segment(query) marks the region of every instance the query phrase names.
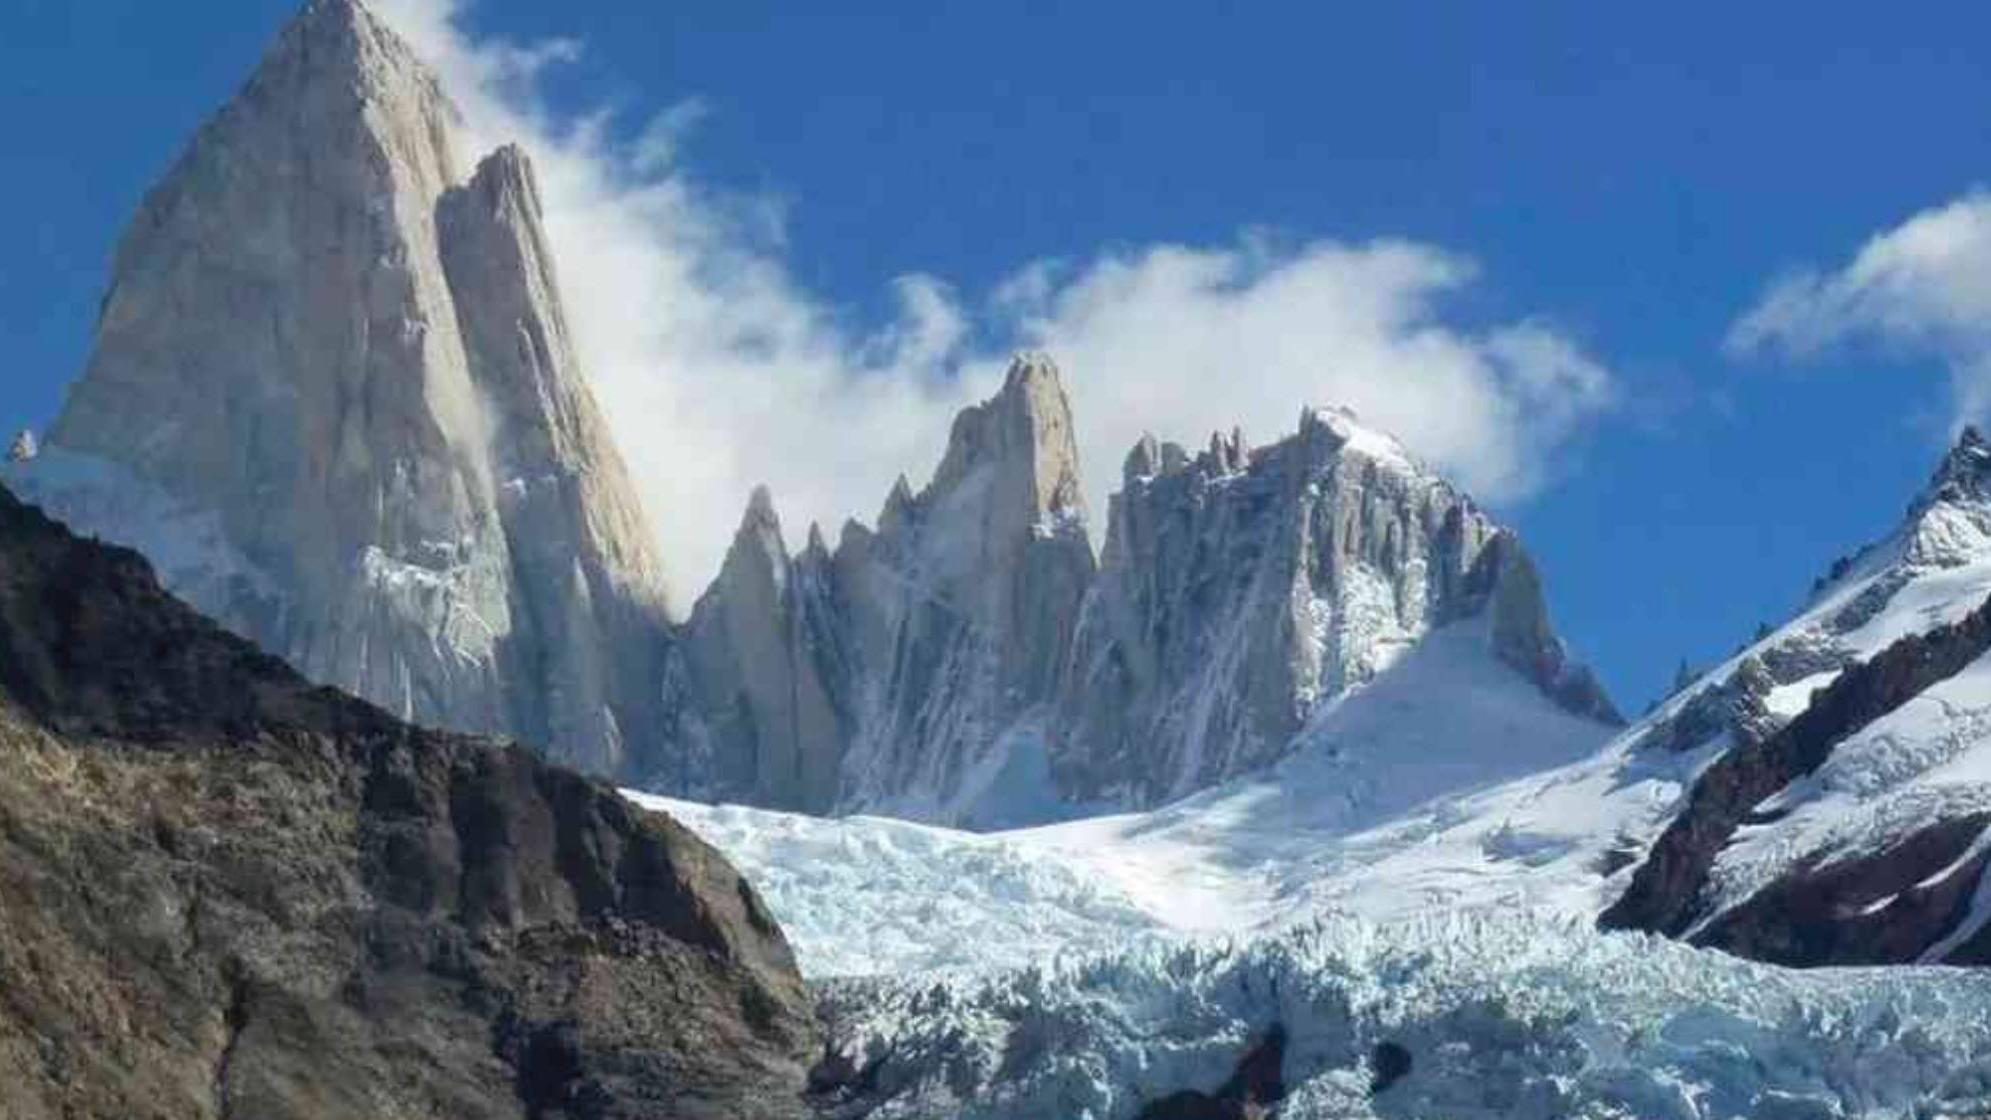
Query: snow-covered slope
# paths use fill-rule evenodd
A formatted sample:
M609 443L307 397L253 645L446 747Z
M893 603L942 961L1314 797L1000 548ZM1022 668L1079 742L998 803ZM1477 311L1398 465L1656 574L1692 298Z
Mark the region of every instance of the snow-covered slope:
M1641 749L1675 749L1695 739L1721 746L1649 847L1605 917L1607 924L1658 930L1768 959L1802 963L1912 960L1990 963L1991 780L1991 485L1991 448L1975 430L1967 430L1891 537L1836 566L1807 611L1707 679L1636 743Z
M633 794L639 801L665 809L723 850L759 884L811 975L856 975L978 965L1020 965L1062 952L1091 950L1132 937L1251 933L1306 917L1316 901L1315 879L1349 833L1387 820L1448 791L1477 788L1580 756L1597 742L1596 722L1563 710L1531 683L1485 655L1484 621L1467 620L1436 632L1360 690L1323 707L1303 731L1296 752L1276 766L1150 812L1101 816L1006 832L979 834L868 817L831 820L730 806L712 807ZM1408 890L1365 900L1383 910L1409 907Z
M626 793L639 804L664 811L725 852L754 882L782 926L807 976L820 978L913 972L972 971L1024 966L1066 954L1175 934L1163 919L1115 884L1011 834L977 834L882 818L858 817L831 819L733 806L710 806Z

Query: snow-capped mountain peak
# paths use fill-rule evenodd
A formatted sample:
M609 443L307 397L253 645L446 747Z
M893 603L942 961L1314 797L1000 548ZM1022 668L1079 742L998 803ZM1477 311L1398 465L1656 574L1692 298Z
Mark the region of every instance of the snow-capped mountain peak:
M1909 563L1937 567L1961 566L1991 557L1991 447L1975 426L1965 427L1926 487L1911 506L1902 533L1901 557Z
M1359 709L1361 691L1430 634L1468 619L1486 618L1487 654L1574 711L1609 725L1617 716L1595 681L1569 658L1549 622L1539 575L1517 539L1389 437L1363 426L1347 410L1307 408L1296 433L1266 447L1247 448L1240 433L1212 436L1209 449L1191 458L1176 445L1142 437L1126 458L1123 490L1112 499L1100 574L1089 597L1054 733L1053 764L1079 794L1153 805L1271 765L1287 754L1317 711L1343 698Z

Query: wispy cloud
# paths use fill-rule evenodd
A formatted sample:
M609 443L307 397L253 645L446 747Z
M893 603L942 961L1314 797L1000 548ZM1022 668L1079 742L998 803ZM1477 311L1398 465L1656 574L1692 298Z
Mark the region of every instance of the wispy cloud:
M1909 353L1936 356L1950 370L1957 422L1982 419L1991 411L1991 194L1977 189L1949 203L1916 214L1902 224L1872 236L1850 261L1835 271L1802 271L1773 282L1757 304L1732 326L1726 342L1731 354L1744 355L1771 352L1806 361L1853 343L1870 342Z
M611 129L605 117L559 115L538 95L538 76L582 49L572 42L522 45L474 38L460 29L461 0L372 0L435 66L465 110L470 142L481 148L516 139L534 154L581 353L656 523L683 602L713 573L754 483L770 483L792 534L814 519L832 531L845 517L873 515L898 472L919 479L939 458L954 411L994 390L1010 348L1048 348L1066 371L1094 508L1117 483L1121 458L1143 429L1185 441L1237 423L1262 440L1290 431L1303 404L1346 403L1490 499L1525 496L1571 437L1612 401L1611 375L1570 336L1539 320L1470 328L1446 317L1446 298L1478 282L1472 261L1431 246L1405 242L1283 244L1251 233L1220 246L1163 245L1078 255L1064 262L1024 262L994 291L965 295L934 275L887 278L898 300L896 319L868 332L840 326L827 300L798 286L784 258L781 206L771 201L704 190L682 164L684 137L706 119L698 100L661 112L645 128Z

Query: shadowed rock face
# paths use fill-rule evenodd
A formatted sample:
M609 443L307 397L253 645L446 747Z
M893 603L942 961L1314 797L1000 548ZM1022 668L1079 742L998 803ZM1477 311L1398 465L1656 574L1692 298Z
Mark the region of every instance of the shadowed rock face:
M1283 1025L1274 1023L1257 1043L1243 1056L1231 1078L1212 1094L1197 1090L1184 1090L1148 1104L1139 1114L1138 1120L1265 1120L1273 1115L1277 1104L1286 1095L1283 1073L1286 1032Z
M166 595L137 554L76 539L0 489L0 1114L12 1120L258 1117L773 1117L799 1115L806 1060L817 1052L813 1016L784 939L749 886L710 848L665 817L637 810L605 787L540 761L524 749L412 728L357 700L317 687Z
M711 769L697 785L774 805L822 813L834 808L852 725L850 679L832 584L831 560L818 534L812 533L807 551L790 559L769 491L757 488L716 581L699 602L686 631L686 651L696 689L693 701L714 741Z

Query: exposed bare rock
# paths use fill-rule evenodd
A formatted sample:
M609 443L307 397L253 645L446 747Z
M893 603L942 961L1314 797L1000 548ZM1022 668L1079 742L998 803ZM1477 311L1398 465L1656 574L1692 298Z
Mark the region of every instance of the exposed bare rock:
M34 460L39 454L38 442L32 430L22 429L16 436L9 448L7 460L13 463L25 463Z
M574 361L529 166L515 149L494 155L466 183L454 152L455 111L426 66L357 0L314 0L277 41L246 88L204 127L145 203L119 248L89 364L50 435L50 457L11 479L80 527L169 558L197 534L230 562L197 568L161 563L168 582L230 627L285 657L314 679L348 688L406 717L459 729L513 733L597 772L627 771L652 745L664 623L661 577L634 493Z
M1312 713L1370 680L1435 626L1484 619L1488 652L1578 713L1609 719L1609 702L1554 637L1535 569L1517 543L1397 448L1339 415L1307 411L1298 436L1257 451L1233 428L1199 454L1147 438L1130 453L1097 580L1066 390L1048 357L1019 356L996 396L957 417L945 456L923 490L899 480L876 523L788 554L770 498L757 495L721 574L681 630L669 622L653 536L576 357L530 160L509 146L470 166L458 159L456 112L428 68L358 0L311 0L241 92L204 127L145 204L120 245L91 357L40 457L0 464L8 480L78 528L144 551L174 591L319 682L343 687L411 721L541 743L556 759L645 788L817 811L872 810L979 827L1044 819L1079 801L1149 804L1276 761Z
M790 559L767 492L756 493L717 582L699 603L687 632L688 658L724 791L765 804L814 810L883 810L956 823L988 824L982 786L1013 744L1008 735L1052 696L1092 570L1069 409L1056 367L1038 355L1015 360L999 394L957 417L946 456L928 487L916 494L902 476L888 496L875 531L851 522L833 554L813 526L804 552Z
M19 1120L448 1117L795 1117L816 1042L813 1014L785 941L751 888L710 848L666 817L638 810L606 787L537 760L526 749L413 728L366 704L318 687L164 595L138 555L72 537L0 489L0 992L0 1113Z
M1282 1024L1274 1022L1244 1055L1231 1078L1213 1093L1192 1089L1184 1090L1150 1103L1138 1114L1137 1120L1268 1120L1285 1094L1283 1067L1287 1032Z
M1707 916L1704 888L1715 857L1761 802L1822 766L1839 742L1960 671L1991 649L1991 602L1957 623L1902 639L1868 661L1845 670L1800 713L1761 743L1740 742L1702 772L1682 807L1632 877L1627 890L1599 919L1604 928L1637 928L1680 937ZM1698 940L1789 963L1873 962L1878 944L1861 926L1883 927L1894 948L1879 959L1913 961L1956 923L1960 886L1976 884L1975 876L1959 875L1941 904L1911 930L1904 915L1917 907L1892 908L1885 921L1860 923L1860 911L1922 883L1924 890L1938 881L1923 878L1952 865L1982 832L1991 812L1959 820L1934 823L1928 833L1902 837L1892 852L1862 864L1826 869L1797 868L1749 906L1697 931Z
M1979 758L1991 739L1991 485L1991 452L1974 429L1959 438L1894 534L1834 565L1809 608L1655 715L1633 740L1633 749L1716 750L1655 838L1643 847L1625 890L1600 918L1606 927L1646 929L1789 965L1991 961L1991 813Z
M564 315L551 253L541 227L541 205L531 165L522 150L508 146L485 160L467 186L446 191L437 210L445 264L469 358L489 415L488 458L498 479L497 512L512 560L511 597L543 671L535 681L518 657L505 667L510 680L521 682L513 726L539 730L583 764L604 772L624 771L624 725L647 738L662 716L650 699L662 670L659 625L665 618L662 569L624 463L580 372Z
M859 687L860 727L846 771L850 804L976 823L971 772L993 761L1005 735L1053 695L1095 565L1088 537L1069 407L1055 364L1039 354L1013 361L999 394L956 418L946 454L931 483L915 497L902 483L889 498L876 535L847 531L833 560L851 626L855 659L864 674Z
M1616 714L1592 678L1569 660L1550 626L1539 578L1517 540L1385 437L1362 428L1346 413L1307 410L1296 435L1266 448L1248 449L1239 433L1213 437L1209 449L1191 460L1177 446L1144 438L1126 458L1124 489L1113 501L1100 575L1086 604L1071 671L1062 688L1055 757L1059 778L1073 795L1153 804L1276 762L1319 705L1365 685L1432 629L1468 618L1485 618L1490 651L1575 712L1614 723Z
M1001 393L957 418L946 456L924 491L898 480L872 529L851 522L831 558L815 534L802 556L789 560L769 498L757 493L718 582L697 606L686 647L722 796L811 811L873 810L977 828L1040 821L1081 804L1151 805L1275 763L1288 753L1312 712L1363 687L1439 626L1478 625L1486 655L1602 730L1618 717L1593 677L1569 659L1551 627L1538 573L1517 540L1394 444L1339 413L1306 411L1298 436L1255 451L1235 428L1192 460L1180 447L1145 437L1127 455L1101 569L1090 553L1068 403L1054 364L1026 355L1013 362Z
M699 602L688 627L686 647L698 692L693 701L715 741L713 787L770 804L821 812L833 808L850 733L849 678L830 594L831 561L819 534L812 531L808 547L798 558L789 557L770 493L757 488L717 580Z

